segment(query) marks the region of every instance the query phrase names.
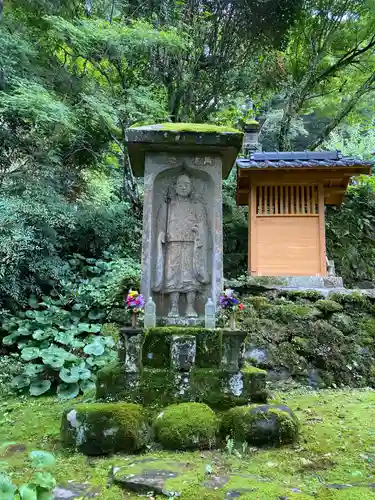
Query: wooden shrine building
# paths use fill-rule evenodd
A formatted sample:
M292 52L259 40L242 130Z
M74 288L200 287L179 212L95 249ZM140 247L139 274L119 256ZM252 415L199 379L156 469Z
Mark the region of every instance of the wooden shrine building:
M327 263L325 241L325 205L340 205L351 177L361 174L370 174L372 163L342 156L338 151L332 152L254 152L247 158L237 160L237 204L249 206L248 253L248 273L257 276L327 276Z

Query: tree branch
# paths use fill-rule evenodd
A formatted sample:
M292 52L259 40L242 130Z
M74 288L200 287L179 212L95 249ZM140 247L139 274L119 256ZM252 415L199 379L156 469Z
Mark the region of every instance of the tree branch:
M367 93L373 91L373 87L372 86L375 82L375 71L361 86L355 93L346 103L345 105L327 125L324 129L320 135L313 143L309 145L309 149L314 150L318 147L322 145L329 135L356 106L361 98Z

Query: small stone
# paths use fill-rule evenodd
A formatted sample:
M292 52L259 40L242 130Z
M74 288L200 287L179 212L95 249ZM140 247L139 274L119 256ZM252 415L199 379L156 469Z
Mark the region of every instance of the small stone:
M10 444L6 447L5 452L5 457L10 457L17 453L22 453L26 451L27 449L27 447L23 444Z
M94 498L100 496L100 491L98 488L94 488L88 483L83 484L71 481L69 481L68 484L62 485L55 488L53 492L53 496L54 500L69 500L77 498Z
M202 484L208 488L213 489L223 488L228 482L229 478L225 476L213 476L209 479L211 480L206 481Z
M238 498L242 496L252 492L257 491L257 489L255 488L247 488L249 489L243 488L239 488L241 489L231 490L226 493L225 499L227 500L235 498Z
M341 490L348 489L354 487L350 484L328 484L327 483L326 488L331 489Z
M138 474L127 474L123 475L120 470L114 476L114 483L119 485L128 490L146 494L152 492L153 494L164 495L168 497L177 497L181 494L177 492L167 491L164 488L164 484L167 479L173 478L178 476L177 471L167 470L144 470Z

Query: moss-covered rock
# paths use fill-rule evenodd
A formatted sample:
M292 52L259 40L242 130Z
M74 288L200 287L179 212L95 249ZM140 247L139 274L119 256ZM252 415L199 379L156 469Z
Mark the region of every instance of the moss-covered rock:
M343 306L337 302L328 299L326 300L319 300L315 303L315 307L325 316L329 316L335 313L341 312L343 310Z
M165 448L170 449L182 450L191 449L211 449L215 444L219 426L219 421L216 415L207 405L199 403L183 403L172 405L163 410L156 418L154 422L154 427L156 440L162 444Z
M329 299L334 301L342 305L347 313L357 314L359 312L365 313L369 313L373 312L371 300L365 295L359 292L348 293L350 294L342 293L333 293L329 295Z
M299 431L299 424L297 419L291 409L283 405L264 405L258 406L253 405L233 408L224 415L221 426L221 432L223 436L229 436L236 441L243 442L247 442L254 445L271 445L278 446L292 443L297 439Z
M313 311L311 307L293 303L282 304L276 305L267 311L267 316L272 319L279 321L286 324L295 321L305 320L311 318L313 315Z
M77 405L63 413L61 427L61 440L64 446L75 448L87 455L99 455L120 452L132 453L143 449L150 442L150 428L147 417L141 405L128 403L91 403Z
M312 290L303 291L293 290L283 290L277 293L279 297L284 297L299 304L302 301L308 301L313 303L319 300L324 299L324 296L320 292Z

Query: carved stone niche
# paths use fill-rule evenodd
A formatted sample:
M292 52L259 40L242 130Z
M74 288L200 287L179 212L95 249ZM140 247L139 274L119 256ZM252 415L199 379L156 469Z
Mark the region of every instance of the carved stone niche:
M147 296L151 294L156 304L157 316L165 319L168 324L193 324L204 317L204 308L208 297L216 297L220 291L222 274L221 193L221 163L212 158L212 170L199 169L194 163L194 158L183 156L175 159L176 165L172 168L160 168L162 163L167 161L164 155L153 155L153 168L157 172L153 177L152 185L147 187L151 192L151 209L147 220L150 225L149 241L143 244L143 276L142 280L143 292ZM149 262L150 269L145 272L146 262ZM215 187L215 182L219 183L219 190Z
M195 363L196 351L196 340L195 336L189 335L174 335L172 337L170 354L171 360L171 366L172 370L179 372L189 372Z

